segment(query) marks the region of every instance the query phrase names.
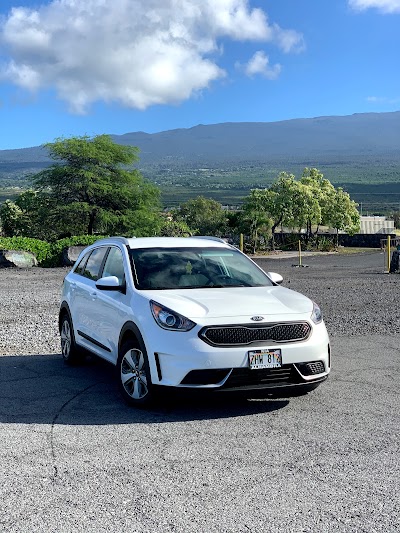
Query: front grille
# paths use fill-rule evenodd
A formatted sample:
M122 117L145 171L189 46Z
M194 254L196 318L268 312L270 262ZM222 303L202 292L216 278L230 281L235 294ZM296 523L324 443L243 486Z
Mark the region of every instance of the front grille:
M253 386L266 387L270 386L270 387L282 385L292 385L302 383L303 381L291 364L276 368L252 370L248 368L234 368L226 382L224 383L223 388L231 388Z
M312 362L296 364L296 366L301 374L305 376L307 376L324 373L325 371L325 366L323 362L324 361L314 361Z
M209 344L215 346L249 345L256 342L267 342L278 343L302 341L308 338L311 332L311 326L306 322L299 322L297 323L282 323L262 325L223 326L211 326L203 328L199 333L200 338Z

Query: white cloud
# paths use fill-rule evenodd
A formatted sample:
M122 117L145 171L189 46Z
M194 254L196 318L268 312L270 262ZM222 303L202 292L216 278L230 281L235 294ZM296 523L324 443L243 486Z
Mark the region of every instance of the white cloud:
M397 104L400 102L400 98L379 97L377 97L379 96L368 96L366 99L367 102L374 104Z
M297 52L301 52L305 49L305 45L303 37L297 32L293 30L283 30L278 26L274 24L275 39L284 52L289 52L293 51Z
M241 65L237 62L236 66L245 72L247 76L252 77L256 75L261 75L271 80L276 79L279 75L282 68L280 64L270 65L268 56L262 51L257 51L248 62L246 65Z
M375 8L385 13L400 13L400 0L349 0L350 6L357 10L363 10L371 8Z
M77 113L85 113L94 101L117 102L129 107L144 109L154 104L175 103L189 98L227 73L216 63L221 53L221 39L228 38L235 40L270 42L285 52L296 52L304 47L302 35L293 30L286 30L269 23L266 13L258 8L250 8L248 0L129 0L54 0L35 9L14 8L0 27L0 44L10 57L8 63L0 72L0 76L28 90L37 90L44 87L55 87L60 98L68 102L71 110ZM278 66L268 67L268 58L263 71L273 73Z

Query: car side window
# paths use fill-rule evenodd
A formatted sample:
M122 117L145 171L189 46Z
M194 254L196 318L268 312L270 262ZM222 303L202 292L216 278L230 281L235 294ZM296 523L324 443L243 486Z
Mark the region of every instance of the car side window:
M84 255L84 256L80 261L78 265L75 267L74 272L74 273L82 275L84 274L84 268L90 254L88 253Z
M102 277L112 276L116 276L118 279L121 286L125 280L124 266L122 253L120 249L116 247L111 247L104 266Z
M99 275L104 258L106 253L108 249L107 247L101 247L93 250L90 255L86 264L83 274L84 277L97 281L99 279Z

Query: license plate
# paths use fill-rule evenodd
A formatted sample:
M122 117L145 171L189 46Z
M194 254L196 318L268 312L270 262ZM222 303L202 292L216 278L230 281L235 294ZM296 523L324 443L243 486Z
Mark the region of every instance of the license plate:
M248 351L249 363L250 369L280 368L282 365L282 355L280 349L261 349L261 350Z

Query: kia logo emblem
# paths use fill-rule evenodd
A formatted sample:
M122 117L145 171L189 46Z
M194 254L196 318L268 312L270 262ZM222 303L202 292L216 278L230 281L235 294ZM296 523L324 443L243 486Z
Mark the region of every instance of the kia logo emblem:
M265 318L261 316L254 316L250 318L252 319L250 320L255 321L261 321Z

